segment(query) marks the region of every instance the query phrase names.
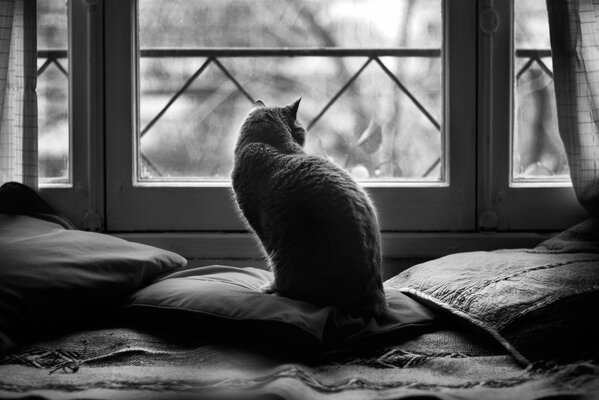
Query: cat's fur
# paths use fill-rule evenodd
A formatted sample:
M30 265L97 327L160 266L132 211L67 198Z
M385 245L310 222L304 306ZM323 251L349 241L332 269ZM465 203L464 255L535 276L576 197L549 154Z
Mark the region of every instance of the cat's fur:
M273 284L262 291L321 305L334 305L353 315L367 316L382 313L386 303L382 283L379 227L375 210L369 198L347 172L329 161L304 152L305 129L295 120L300 99L286 107L266 107L259 100L242 125L235 151L232 181L236 201L247 222L262 243L275 279Z

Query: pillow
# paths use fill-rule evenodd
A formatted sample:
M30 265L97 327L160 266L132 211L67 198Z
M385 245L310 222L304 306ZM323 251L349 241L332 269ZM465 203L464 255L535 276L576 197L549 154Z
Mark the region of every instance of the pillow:
M389 306L385 313L375 319L353 318L333 307L322 307L280 296L261 293L258 288L273 280L272 272L254 268L241 268L215 265L176 272L133 294L126 309L128 317L143 325L190 336L198 336L221 339L277 350L284 350L286 354L310 356L366 343L379 343L387 337L399 338L414 332L419 328L430 326L434 320L433 312L398 291L390 290L386 293Z
M59 214L35 191L27 186L17 182L5 182L0 188L0 214L19 215L26 215L56 223L62 226L66 229L78 229L69 220Z
M388 280L386 284L431 306L475 325L488 332L503 345L515 358L523 363L539 360L563 360L599 358L599 323L597 315L599 308L599 253L559 253L547 250L545 244L537 249L529 250L506 250L455 254L415 266Z
M28 216L0 214L0 355L13 346L24 337L54 331L85 317L90 317L117 304L137 289L150 283L157 277L185 265L187 261L179 255L152 247L133 243L107 235L66 229L56 223Z
M599 253L599 217L592 217L546 240L538 245L535 249L549 252L568 253Z

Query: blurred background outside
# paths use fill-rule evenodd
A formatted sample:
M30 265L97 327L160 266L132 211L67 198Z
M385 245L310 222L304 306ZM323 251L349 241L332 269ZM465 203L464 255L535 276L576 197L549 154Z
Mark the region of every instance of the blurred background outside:
M552 72L553 68L550 50L550 38L546 5L544 1L526 0L514 0L514 46L516 53L514 64L514 106L512 142L512 180L516 182L548 181L569 181L569 171L564 146L559 136L553 77ZM531 49L540 51L532 57L533 52L527 54L523 51Z
M264 0L242 1L178 0L167 3L154 0L139 0L139 49L208 48L335 48L358 49L381 48L442 48L441 0L334 0L328 1ZM216 64L211 63L148 131L143 130L188 78L205 62L207 58L152 58L141 56L140 61L140 144L141 160L140 179L227 179L232 166L233 149L241 123L251 108L251 102ZM306 152L329 158L361 179L419 178L441 180L442 139L440 131L406 96L378 64L372 61L320 118L311 126L307 135ZM260 99L268 105L283 105L303 96L299 117L306 127L367 61L368 57L294 57L218 57L219 61L252 98ZM441 57L380 57L380 61L400 80L437 122L442 118Z
M439 182L445 177L443 125L442 0L219 0L138 0L139 45L139 84L138 181L196 181L227 180L232 166L233 149L241 123L251 108L250 99L260 99L268 105L283 105L303 96L298 118L308 127L306 151L331 159L361 180ZM38 69L40 177L57 182L69 180L69 144L68 115L67 8L65 0L47 0L38 4ZM514 63L514 88L513 179L520 180L568 176L563 147L558 137L552 79L544 68L551 69L551 57L541 57L542 64L518 53ZM550 49L544 1L515 0L515 49ZM369 49L413 49L412 53L377 56L376 52L350 56L305 56L292 50L302 48L332 48L365 51ZM242 56L220 55L216 49L288 49L294 56ZM214 49L210 55L188 53ZM42 53L48 49L60 49L64 52ZM377 58L366 63L373 54Z
M37 26L38 72L37 93L38 105L38 133L39 175L41 183L68 183L70 179L70 138L68 114L68 61L66 53L68 46L68 21L66 0L46 0L37 2ZM42 53L49 50L59 50L49 56ZM62 57L54 57L57 53Z

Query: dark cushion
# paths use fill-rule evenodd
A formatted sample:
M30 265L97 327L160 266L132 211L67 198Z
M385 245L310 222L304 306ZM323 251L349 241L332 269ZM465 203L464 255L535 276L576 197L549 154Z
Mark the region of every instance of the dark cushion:
M176 254L149 246L133 243L103 234L66 229L57 223L28 216L0 214L0 355L23 338L61 329L84 317L93 317L95 312L106 310L122 301L135 290L150 283L157 277L185 265L187 260Z
M64 217L60 215L35 191L27 186L17 182L5 182L0 188L0 214L17 215L26 215L56 223L62 226L66 229L77 229L74 224Z
M500 342L522 363L538 360L565 360L599 358L599 320L597 314L599 307L599 255L591 240L583 240L585 252L571 252L575 247L571 239L577 235L562 234L534 249L508 250L455 254L412 267L385 283L390 286L417 299L430 306L482 328Z
M353 318L333 307L321 307L279 296L261 293L258 288L273 280L272 273L261 269L229 267L216 265L176 272L133 294L127 309L127 315L143 325L188 335L225 339L240 343L280 350L288 354L312 355L368 343L378 343L391 336L396 339L432 324L435 316L430 310L398 291L390 290L386 293L389 306L384 314L374 319Z

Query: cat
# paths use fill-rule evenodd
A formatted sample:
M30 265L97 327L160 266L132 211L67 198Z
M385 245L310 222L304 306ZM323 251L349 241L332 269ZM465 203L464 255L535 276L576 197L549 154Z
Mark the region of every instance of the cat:
M234 152L234 166L231 174L234 197L242 217L259 239L266 254L269 266L274 276L274 283L264 286L261 291L324 306L335 306L353 316L376 316L384 311L386 303L382 282L379 226L375 209L370 199L348 173L333 163L323 158L307 154L303 149L306 132L296 118L300 100L282 107L267 107L259 99L242 124Z

